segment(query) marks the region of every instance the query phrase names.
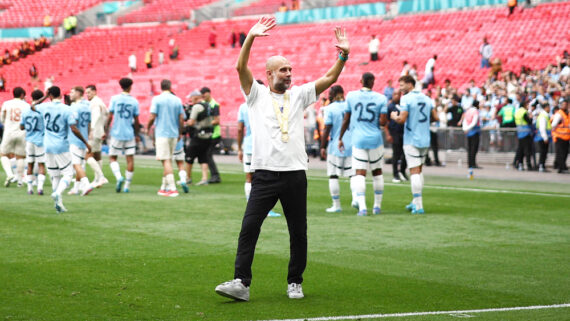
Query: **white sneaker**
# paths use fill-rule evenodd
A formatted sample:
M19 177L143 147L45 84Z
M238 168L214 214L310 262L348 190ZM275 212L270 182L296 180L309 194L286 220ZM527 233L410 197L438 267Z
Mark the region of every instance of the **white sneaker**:
M402 181L399 179L393 178L392 181L394 183L399 183Z
M249 301L249 287L244 286L241 279L235 279L230 281L222 283L215 288L215 292L220 295L226 297L236 300L241 301Z
M97 181L98 182L94 184L95 189L96 188L99 188L108 183L110 182L104 177L103 177Z
M326 212L329 213L339 213L343 210L339 207L332 206L332 207L326 209Z
M291 283L292 284L288 284L287 294L290 299L299 299L304 298L304 295L302 290L302 286L301 284Z

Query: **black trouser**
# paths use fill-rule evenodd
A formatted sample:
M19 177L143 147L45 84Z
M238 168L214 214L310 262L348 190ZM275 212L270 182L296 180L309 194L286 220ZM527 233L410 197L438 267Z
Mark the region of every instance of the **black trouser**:
M517 167L523 163L523 159L526 158L527 167L528 169L532 169L531 159L532 143L532 138L529 134L527 137L521 138L518 139L518 146L517 151L515 157L515 164Z
M468 167L470 168L474 168L477 166L476 163L476 155L478 151L480 138L480 134L478 132L476 135L470 136L467 137L468 143Z
M377 61L378 59L378 53L371 53L371 57L370 60L373 61Z
M435 164L438 165L440 164L438 154L438 137L437 132L434 132L430 131L430 146L432 150L433 151ZM426 155L426 162L425 160L426 165L430 166L431 164L431 160L429 156L429 151Z
M211 142L210 148L208 150L208 165L211 176L211 178L219 178L219 174L216 163L215 162L213 157L213 153L216 145L221 141L221 137L217 137L219 138L212 139Z
M541 165L544 169L547 156L548 149L549 145L548 141L546 142L542 141L544 140L539 140L541 141L538 141L539 151L540 156L539 157L539 165Z
M569 141L566 141L558 138L556 142L555 143L556 163L559 170L567 170L568 168L566 165L566 161L569 149Z
M261 226L268 213L276 204L277 200L281 201L288 227L290 238L290 257L287 282L301 284L303 280L302 275L306 267L307 255L307 183L305 171L273 172L274 171L256 170L253 175L251 193L246 207L238 242L238 246L235 264L235 271L234 278L239 278L245 286L249 286L252 278L251 266L253 261L256 244L260 233Z
M407 165L404 154L403 149L403 134L392 134L393 142L392 146L393 152L392 163L393 171L393 175L396 180L399 176L399 173L404 173L407 167ZM399 161L401 163L398 170L398 165Z

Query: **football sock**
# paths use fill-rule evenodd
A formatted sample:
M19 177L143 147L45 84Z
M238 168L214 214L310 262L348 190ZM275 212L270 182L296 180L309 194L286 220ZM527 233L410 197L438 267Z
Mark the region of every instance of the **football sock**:
M162 191L166 190L166 178L164 175L162 178L162 183L160 187L160 191Z
M353 203L357 201L357 195L355 187L354 178L357 176L351 176L350 179L350 187L352 195L352 202L350 203Z
M251 187L251 182L246 182L244 185L245 194L246 198L246 200L249 200L250 195L252 186Z
M46 177L45 175L41 174L40 173L37 177L37 190L43 190L44 184Z
M1 159L1 163L4 170L7 176L7 177L11 177L14 175L12 170L12 166L10 160L7 156L2 156Z
M18 183L22 183L22 182L24 175L25 160L23 159L17 159L16 164L17 162L16 171L18 179Z
M187 172L184 170L180 170L179 172L179 176L180 180L182 183L186 183L187 181Z
M33 185L34 175L27 175L27 182L28 192L33 191Z
M172 191L176 191L176 187L175 183L174 176L173 174L169 174L167 175L166 176L167 190Z
M112 172L117 180L120 180L122 177L120 169L120 166L118 162L115 161L110 163L110 167L112 171Z
M134 173L135 172L127 171L125 173L126 180L125 185L124 189L129 189L131 184Z
M61 176L52 176L54 175L50 176L52 188L52 192L56 192L58 186L61 179Z
M92 157L91 157L87 160L87 164L93 169L95 175L94 180L94 182L97 182L104 177L104 175L100 166L98 162Z
M80 189L81 191L85 191L91 188L91 185L88 178L87 177L83 177L80 181Z
M365 176L361 175L357 175L355 176L354 177L354 184L357 196L357 200L359 205L359 210L367 210L365 198L366 185Z
M384 184L384 180L383 175L379 175L377 176L373 176L374 199L374 207L382 208L381 207L383 194Z
M422 195L422 190L423 186L420 174L414 174L410 176L411 185L411 189L413 197L413 203L415 204L416 208L417 209L421 209L423 208Z
M332 198L333 203L333 207L337 208L341 208L340 199L340 192L339 179L337 178L329 178L329 188L330 194Z
M71 176L67 175L62 177L57 186L56 193L57 194L62 195L63 191L68 187L72 178Z

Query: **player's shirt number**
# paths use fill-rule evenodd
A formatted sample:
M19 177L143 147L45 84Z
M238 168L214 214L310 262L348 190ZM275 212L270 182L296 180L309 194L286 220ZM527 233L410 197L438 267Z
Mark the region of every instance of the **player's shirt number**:
M376 105L375 103L369 103L364 107L363 103L359 103L355 105L355 111L359 112L358 116L357 121L362 122L374 122L375 118L375 113L373 109Z

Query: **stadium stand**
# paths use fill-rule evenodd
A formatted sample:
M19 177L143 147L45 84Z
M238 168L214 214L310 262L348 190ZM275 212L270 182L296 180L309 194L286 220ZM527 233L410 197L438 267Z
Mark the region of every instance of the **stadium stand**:
M505 8L499 8L458 12L401 16L389 21L374 19L354 20L349 23L335 22L280 26L271 32L271 37L257 40L252 61L254 76L264 79L264 62L269 55L279 53L289 58L294 68L294 83L298 84L315 79L324 73L336 57L332 44L333 40L332 29L339 24L346 27L353 47L349 63L338 82L350 88L358 88L361 74L366 71L373 71L378 77L378 91L388 79L398 79L404 60L417 65L420 80L423 76L425 62L434 54L438 55L435 75L439 85L447 78L465 88L471 77L481 84L490 72L479 68L480 57L478 51L484 36L488 36L494 47L494 57L499 57L503 63L503 70L518 71L524 65L534 69L543 68L554 61L554 57L570 46L566 31L570 28L569 21L553 20L552 16L567 16L570 12L570 3L554 3L539 6L532 10L526 10L514 16L508 17ZM222 121L235 121L238 106L243 101L234 67L239 48L232 49L227 43L220 44L217 49L208 49L207 38L212 26L216 27L217 32L222 40L231 30L247 32L254 20L230 20L222 22L205 22L198 27L176 36L182 56L180 61L167 64L146 72L135 74L135 95L141 98L141 106L148 108L150 101L148 80L154 79L156 84L161 78L170 78L176 86L175 90L182 98L193 89L203 86L209 86L215 99L222 104ZM369 57L367 46L371 33L381 38L380 61L367 64ZM116 81L109 81L109 86L116 92ZM540 37L546 33L549 37Z
M169 21L177 21L189 18L191 10L196 9L200 7L214 2L214 0L155 0L138 9L118 19L118 24L127 23L147 22L156 21L162 22Z
M42 26L46 15L51 15L51 26L59 26L62 22L64 18L72 14L76 14L104 1L102 0L84 0L80 1L72 0L3 0L0 4L1 11L0 14L0 28L11 28L31 26Z

